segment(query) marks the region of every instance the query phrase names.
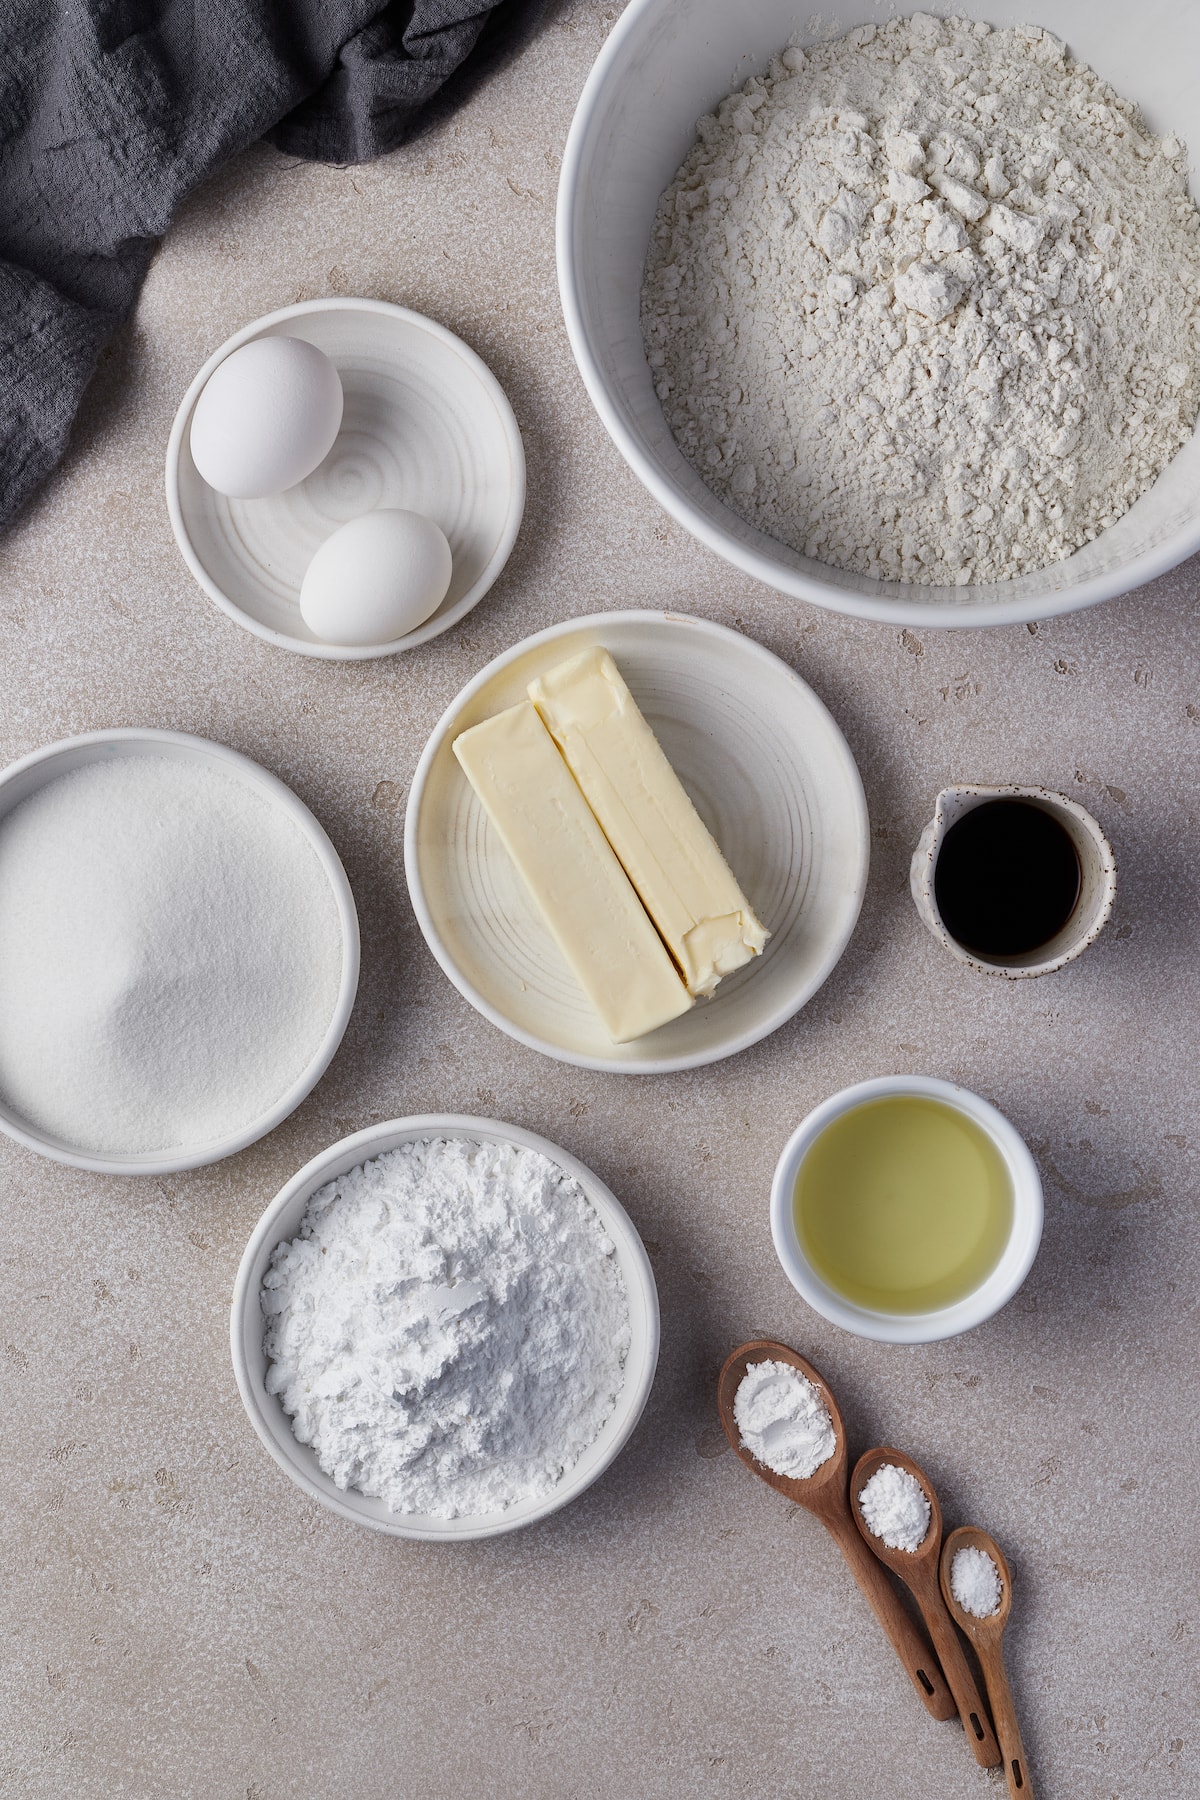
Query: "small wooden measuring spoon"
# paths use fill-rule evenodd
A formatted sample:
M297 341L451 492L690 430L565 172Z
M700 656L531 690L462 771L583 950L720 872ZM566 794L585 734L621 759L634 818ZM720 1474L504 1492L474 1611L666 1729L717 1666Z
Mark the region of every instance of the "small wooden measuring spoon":
M972 1527L960 1527L951 1532L942 1546L939 1568L941 1590L951 1616L973 1644L984 1675L1003 1758L1008 1791L1013 1800L1033 1800L1033 1791L1003 1656L1002 1638L1010 1615L1012 1590L1008 1564L991 1535ZM956 1551L970 1546L990 1556L1000 1576L1001 1594L998 1611L981 1619L966 1611L954 1596L951 1583L951 1568Z
M868 1451L857 1461L850 1479L850 1506L864 1542L879 1560L901 1577L915 1597L955 1700L967 1740L980 1766L998 1766L1002 1757L985 1706L942 1597L938 1573L942 1534L942 1514L936 1494L924 1471L908 1455L890 1448L880 1447ZM931 1516L926 1536L915 1552L891 1548L871 1531L862 1514L859 1495L872 1476L887 1463L910 1473L919 1483L929 1503Z
M754 1474L795 1503L812 1512L828 1528L901 1661L925 1707L936 1720L953 1718L956 1706L934 1655L877 1562L868 1553L851 1519L847 1494L848 1457L845 1427L835 1398L818 1370L787 1346L768 1340L758 1340L739 1347L728 1358L719 1376L717 1402L721 1423L737 1456ZM836 1440L834 1455L805 1480L782 1475L757 1461L743 1445L734 1413L734 1399L748 1365L769 1360L791 1364L815 1386L830 1414Z

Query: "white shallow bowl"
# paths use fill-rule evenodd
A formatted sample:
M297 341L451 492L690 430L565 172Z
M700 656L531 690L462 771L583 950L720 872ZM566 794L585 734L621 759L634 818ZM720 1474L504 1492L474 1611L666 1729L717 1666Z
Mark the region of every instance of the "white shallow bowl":
M956 1084L930 1077L897 1074L865 1081L832 1095L806 1117L784 1147L774 1175L770 1204L772 1236L781 1265L798 1293L823 1317L858 1336L890 1343L924 1343L955 1336L984 1322L1002 1308L1020 1288L1037 1254L1043 1225L1043 1194L1037 1167L1024 1141L1008 1119L987 1101ZM937 1099L965 1114L987 1133L1005 1161L1013 1187L1013 1220L1008 1242L994 1270L974 1292L952 1306L918 1314L887 1314L856 1305L828 1286L813 1268L802 1251L795 1228L793 1202L796 1179L805 1156L815 1140L834 1119L869 1101L903 1095Z
M383 656L420 645L456 624L484 596L506 563L519 529L525 499L525 463L520 433L507 396L479 356L445 327L406 308L377 300L329 298L288 306L247 325L221 345L190 384L172 426L166 458L166 494L174 535L190 571L219 607L244 628L277 646L318 658L350 660ZM281 494L265 499L228 499L204 483L193 463L189 446L191 415L201 391L218 364L242 344L267 335L301 336L325 352L337 367L346 400L341 429L330 453L309 478ZM414 631L382 645L328 644L311 633L300 615L298 590L317 547L347 520L380 508L412 509L433 519L449 539L454 563L449 590L436 612Z
M182 762L209 763L243 782L293 821L311 846L329 882L339 921L342 953L341 977L336 1004L321 1042L305 1070L268 1111L225 1138L180 1148L166 1155L152 1152L95 1153L42 1133L0 1099L0 1130L35 1152L71 1166L117 1175L161 1175L211 1164L240 1151L270 1132L296 1109L324 1074L342 1039L354 1003L359 971L359 928L352 892L336 850L311 812L283 782L245 756L221 744L192 735L168 730L121 728L84 734L40 748L0 773L0 820L43 786L89 763L137 755Z
M394 1536L435 1541L463 1541L509 1533L561 1509L590 1486L617 1457L637 1425L652 1387L659 1347L659 1305L654 1277L644 1246L627 1213L607 1187L584 1164L537 1134L497 1121L457 1115L424 1115L400 1119L363 1130L322 1151L295 1175L267 1207L244 1252L235 1283L231 1315L231 1353L239 1391L254 1428L271 1456L304 1493L341 1517ZM393 1514L382 1500L338 1488L320 1466L314 1452L297 1440L278 1397L267 1394L260 1295L263 1276L275 1246L296 1236L312 1193L360 1164L410 1141L453 1136L483 1143L501 1143L538 1151L578 1182L613 1241L628 1293L631 1335L623 1388L598 1437L549 1495L499 1512L446 1519L419 1513Z
M846 614L893 624L968 627L1029 621L1077 610L1139 586L1200 550L1200 437L1185 445L1154 485L1121 520L1067 560L1008 582L962 587L921 587L848 574L806 557L749 525L708 490L676 446L652 386L638 321L642 270L659 198L694 142L696 120L788 43L807 45L888 16L868 0L831 0L817 11L798 0L758 0L750 7L719 0L631 0L600 53L582 94L564 153L558 200L558 273L563 310L575 359L601 419L630 467L661 505L687 530L735 566L785 594ZM1200 153L1200 6L1157 0L1134 6L1103 0L957 0L948 11L1003 27L1033 21L1066 40L1072 51L1139 106L1156 132L1174 131ZM918 10L890 5L887 14Z
M869 855L869 824L861 782L848 746L826 707L792 669L759 644L729 629L684 615L631 610L565 622L523 641L494 660L463 690L437 725L417 766L405 823L405 867L414 910L429 946L452 982L482 1014L522 1043L576 1066L632 1073L676 1071L719 1060L756 1042L793 1016L829 975L854 930L865 887ZM614 1046L565 962L451 750L458 733L525 698L528 681L553 665L597 643L610 650L637 702L771 937L762 956L724 980L713 998L640 1040Z

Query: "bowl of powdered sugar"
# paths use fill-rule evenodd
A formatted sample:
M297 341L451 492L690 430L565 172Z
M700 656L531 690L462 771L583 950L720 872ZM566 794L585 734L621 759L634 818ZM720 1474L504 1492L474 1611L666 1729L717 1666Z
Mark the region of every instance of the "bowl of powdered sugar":
M653 1382L659 1339L658 1297L646 1252L627 1214L607 1188L577 1159L532 1133L492 1121L441 1115L399 1120L358 1133L326 1150L300 1171L267 1208L241 1260L231 1315L231 1349L240 1393L256 1432L274 1459L307 1495L344 1517L395 1536L460 1541L508 1532L555 1512L586 1489L614 1460L637 1424Z
M357 918L349 884L333 846L313 815L284 784L244 756L209 740L169 731L122 729L87 734L32 753L0 775L0 1128L32 1149L66 1163L115 1174L159 1174L214 1162L247 1146L280 1123L314 1087L338 1047L353 1005L360 963Z
M729 561L786 594L850 614L900 624L980 625L1028 620L1078 609L1137 586L1200 549L1200 215L1189 192L1186 141L1200 146L1200 10L1153 0L1146 8L1040 0L1028 25L981 0L948 19L921 14L864 24L861 0L838 0L802 26L791 0L731 8L722 0L632 0L606 43L581 99L564 158L559 200L559 277L571 345L601 418L638 477L679 522Z

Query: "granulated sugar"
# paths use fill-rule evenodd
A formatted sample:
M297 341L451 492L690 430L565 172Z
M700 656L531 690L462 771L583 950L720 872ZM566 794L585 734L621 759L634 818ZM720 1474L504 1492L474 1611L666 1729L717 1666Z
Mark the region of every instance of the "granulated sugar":
M930 1504L918 1481L909 1471L892 1464L883 1464L865 1484L859 1495L859 1504L864 1519L872 1533L891 1548L914 1553L924 1541L928 1532L931 1516Z
M775 1472L796 1479L808 1479L833 1455L837 1445L831 1417L816 1387L795 1366L775 1359L748 1364L734 1398L734 1414L743 1445L756 1459Z
M81 1151L104 1154L170 1152L208 1145L252 1125L298 1081L319 1047L335 1010L344 956L340 923L328 876L297 824L246 781L204 762L128 754L86 764L49 783L0 821L0 1096L31 1125Z
M490 1513L547 1496L593 1442L617 1402L630 1343L629 1300L612 1239L578 1183L535 1150L443 1138L404 1144L334 1180L312 1196L298 1238L275 1249L262 1287L268 1391L279 1395L299 1441L310 1445L338 1487L381 1498L394 1513L422 1512L441 1518Z
M1186 151L1177 138L1155 138L1132 106L1046 32L917 15L783 55L698 123L699 140L661 200L646 265L641 311L647 354L667 420L681 448L708 486L744 518L797 550L841 569L914 583L965 584L1005 579L1060 560L1120 518L1191 435L1200 402L1200 217L1188 196Z
M1002 1592L998 1568L991 1556L974 1546L964 1546L955 1553L951 1565L951 1589L954 1597L965 1611L978 1618L990 1617L998 1611Z

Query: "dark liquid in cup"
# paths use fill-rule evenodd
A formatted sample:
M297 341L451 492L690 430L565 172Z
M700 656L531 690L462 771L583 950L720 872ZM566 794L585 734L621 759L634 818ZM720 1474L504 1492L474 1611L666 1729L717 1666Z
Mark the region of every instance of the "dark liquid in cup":
M934 877L934 898L947 931L967 949L988 957L1018 956L1038 949L1056 935L1070 918L1079 898L1081 878L1078 856L1070 835L1052 814L1027 800L995 798L965 813L947 832L938 855Z

